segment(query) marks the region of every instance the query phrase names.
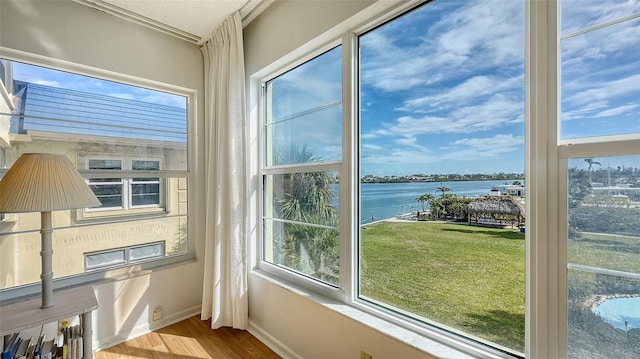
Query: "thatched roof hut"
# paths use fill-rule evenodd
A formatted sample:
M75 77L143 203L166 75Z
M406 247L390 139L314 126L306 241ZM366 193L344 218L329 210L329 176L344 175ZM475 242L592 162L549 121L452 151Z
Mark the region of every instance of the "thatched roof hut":
M524 221L525 212L524 205L514 198L510 196L483 196L477 198L467 206L468 212L468 220L470 224L473 223L485 225L503 226L505 222L515 225Z

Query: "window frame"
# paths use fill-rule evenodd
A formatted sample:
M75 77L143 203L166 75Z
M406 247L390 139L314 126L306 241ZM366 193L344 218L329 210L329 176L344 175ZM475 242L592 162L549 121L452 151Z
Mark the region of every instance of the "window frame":
M121 207L102 207L82 209L83 216L92 212L107 212L124 211L137 214L141 212L134 210L147 209L152 213L155 213L154 209L162 208L164 212L169 212L165 209L165 204L169 203L166 198L167 191L165 181L160 177L153 177L158 179L154 181L135 181L135 178L142 178L131 175L139 170L133 170L133 161L145 161L158 162L159 168L158 172L162 171L163 163L161 158L153 157L140 158L136 157L121 157L106 155L92 155L85 158L85 165L88 171L112 171L114 170L91 169L89 164L91 160L117 160L121 161L121 169L112 175L117 176L112 178L119 178L121 182L93 182L90 180L98 177L93 176L86 179L87 185L120 185L122 189L123 202ZM146 205L133 205L133 199L132 186L135 184L147 184L149 183L158 184L159 192L159 203ZM122 216L127 214L121 212Z
M276 62L253 78L252 85L258 109L255 118L255 133L249 135L258 139L256 161L258 184L256 209L257 227L255 258L257 270L283 285L291 283L307 291L312 295L317 294L346 304L353 308L372 315L428 338L434 339L467 354L490 358L510 358L519 357L497 347L492 347L460 331L446 329L408 316L386 307L358 298L359 287L359 224L360 215L358 205L359 185L355 179L360 178L359 166L355 166L358 162L359 129L358 62L358 37L367 32L428 2L430 0L411 0L394 6L345 31L343 27L320 45L312 42L309 49L297 50L286 56L282 63ZM343 155L342 162L334 164L340 167L339 198L340 265L339 286L335 287L264 261L263 202L264 195L262 180L266 174L286 173L288 165L265 170L263 160L265 148L263 129L266 119L264 115L266 107L265 84L280 75L318 56L337 45L342 45L343 96L342 151ZM315 166L304 169L325 170L336 168L328 166Z
M342 161L326 161L315 163L308 163L271 166L267 166L266 155L267 155L265 133L264 129L267 122L265 115L267 107L267 83L272 80L339 46L342 48L342 62L343 66L342 87L343 100L342 125L342 132L343 142L346 135L344 126L347 118L346 113L344 82L345 78L344 71L345 47L342 38L336 38L326 42L283 66L265 74L257 80L258 100L257 130L258 146L257 162L259 183L257 200L258 222L256 260L257 266L260 270L290 282L296 283L309 290L337 300L345 300L345 293L342 285L346 281L344 271L340 270L337 287L275 264L263 260L265 253L264 243L265 237L263 221L265 217L264 208L264 185L263 181L266 176L273 175L290 174L308 172L338 172L341 179L339 183L339 194L343 191L345 185L343 180L346 168L345 159L347 155L343 146ZM341 209L339 216L339 238L340 268L343 268L344 252L347 250L343 232L345 225L345 215ZM343 209L343 196L339 196L339 206ZM305 278L302 282L299 278Z
M633 148L640 148L638 135L622 135L583 139L572 139L566 143L560 141L560 103L559 0L525 0L525 184L527 196L526 267L525 358L567 357L567 343L566 303L567 299L566 278L567 263L566 252L566 203L558 199L567 194L567 178L566 159L573 156L627 155L636 153ZM358 193L356 161L358 124L354 120L358 106L356 93L358 86L355 76L357 72L355 37L423 3L419 0L413 0L393 5L381 6L375 14L369 12L324 33L253 74L250 84L250 100L259 110L265 106L260 84L321 52L318 43L325 44L342 40L343 58L343 159L340 174L340 289L320 287L302 277L286 273L263 261L262 194L260 184L256 202L256 234L254 238L256 271L284 286L293 285L311 295L320 294L337 300L351 307L377 316L388 322L397 324L414 332L470 354L484 357L509 358L513 356L478 343L401 317L389 310L372 306L357 299L357 259L354 255L358 239L356 228L358 213L355 199ZM253 158L254 174L260 179L264 176L261 159L262 148L261 111L255 111L250 137L260 144L250 148L260 153Z
M131 259L131 251L139 248L150 247L160 245L164 257L166 250L165 241L159 241L155 242L151 242L139 245L134 245L125 247L121 247L98 251L84 253L85 261L85 273L90 272L116 268L128 265L132 265L154 260L160 257L147 257L139 259ZM112 253L115 252L123 252L124 259L121 263L105 265L88 266L86 261L88 256L90 256L108 253Z
M186 180L188 190L187 199L187 228L188 248L186 252L179 254L165 257L158 260L144 261L110 270L103 270L54 279L53 286L55 290L91 283L99 283L115 279L124 275L129 276L145 275L152 271L190 262L196 259L196 235L199 221L196 212L198 199L195 193L198 181L193 169L196 168L198 142L197 129L197 103L198 91L194 89L129 75L41 55L21 51L8 48L2 48L2 58L8 60L94 78L148 89L172 94L185 97L186 103L187 142L185 147L186 155L186 165L184 170L161 170L157 175L160 179L173 178L177 181ZM10 301L34 295L40 292L40 282L0 290L2 301ZM85 180L91 176L102 175L106 173L92 173L86 170L78 170ZM77 220L81 218L76 211L71 213ZM0 172L3 176L8 169L0 168ZM148 219L150 215L146 215L140 219ZM163 215L162 211L155 215ZM168 208L169 202L164 204Z

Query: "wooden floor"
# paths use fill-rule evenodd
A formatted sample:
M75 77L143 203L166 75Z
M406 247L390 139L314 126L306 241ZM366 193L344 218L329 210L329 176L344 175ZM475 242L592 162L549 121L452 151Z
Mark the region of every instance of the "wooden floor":
M251 358L281 358L248 332L224 327L216 330L210 329L210 321L202 321L196 316L118 345L96 352L95 359L129 358L176 358L180 359L197 358L232 359Z

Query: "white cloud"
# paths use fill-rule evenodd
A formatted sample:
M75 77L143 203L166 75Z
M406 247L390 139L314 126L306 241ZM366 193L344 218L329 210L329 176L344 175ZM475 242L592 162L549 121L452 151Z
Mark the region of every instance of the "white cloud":
M629 113L636 109L640 108L640 105L636 104L632 104L628 105L623 105L618 107L610 108L604 111L599 112L594 116L599 117L604 117L617 116L622 114Z
M562 33L565 34L569 33L598 24L604 23L634 13L640 12L640 1L636 0L622 0L614 1L610 0L606 1L598 0L563 0L561 3L562 25Z
M511 134L498 134L493 137L485 138L465 138L452 142L452 148L442 154L444 159L453 160L459 160L464 161L472 159L479 159L496 158L503 155L521 150L524 143L524 136L515 136Z
M484 97L488 97L500 92L508 91L518 93L523 91L523 87L524 81L523 76L508 77L479 75L471 77L455 87L439 89L438 93L407 100L397 109L404 111L429 112L429 110L439 110L454 107L458 107L462 104L466 104Z
M459 145L467 146L482 150L491 149L498 147L510 147L522 145L524 142L524 136L515 136L511 134L498 134L493 137L487 138L466 138L454 141L452 144L455 146L461 146Z
M449 133L468 133L491 130L505 126L524 122L524 107L522 99L518 97L512 97L502 94L497 94L478 104L453 108L450 113L446 113L441 116L433 116L429 115L421 117L405 116L398 118L395 122L383 124L383 127L375 133L381 136L414 136L424 134Z
M589 105L594 102L603 101L608 101L623 96L634 96L634 94L640 94L640 75L633 75L621 79L608 81L604 80L596 83L574 82L568 96L564 99L570 107L574 107L584 105Z
M428 33L419 33L412 46L400 45L405 42L410 30L403 29L398 25L379 29L364 36L362 42L363 67L362 72L365 83L384 91L399 91L445 81L471 71L496 67L521 66L523 59L523 21L522 6L518 2L498 0L493 2L467 1L457 3L447 2L437 2L427 5L425 11L441 11L440 7L451 7L450 4L459 5L458 9L445 9L446 14L430 26Z

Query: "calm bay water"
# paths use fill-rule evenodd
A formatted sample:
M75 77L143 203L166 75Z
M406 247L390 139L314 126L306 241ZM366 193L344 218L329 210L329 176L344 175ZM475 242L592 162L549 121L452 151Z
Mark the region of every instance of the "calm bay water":
M437 192L437 188L443 186L450 188L452 190L448 192L459 196L465 196L469 197L489 194L492 187L501 185L506 183L510 184L514 181L504 180L495 180L493 181L466 181L444 182L424 182L402 183L363 183L361 186L362 197L361 206L361 223L370 223L371 219L378 220L394 217L399 214L406 213L422 209L420 203L416 201L416 198L424 194L432 194L436 197L440 197L441 193Z

